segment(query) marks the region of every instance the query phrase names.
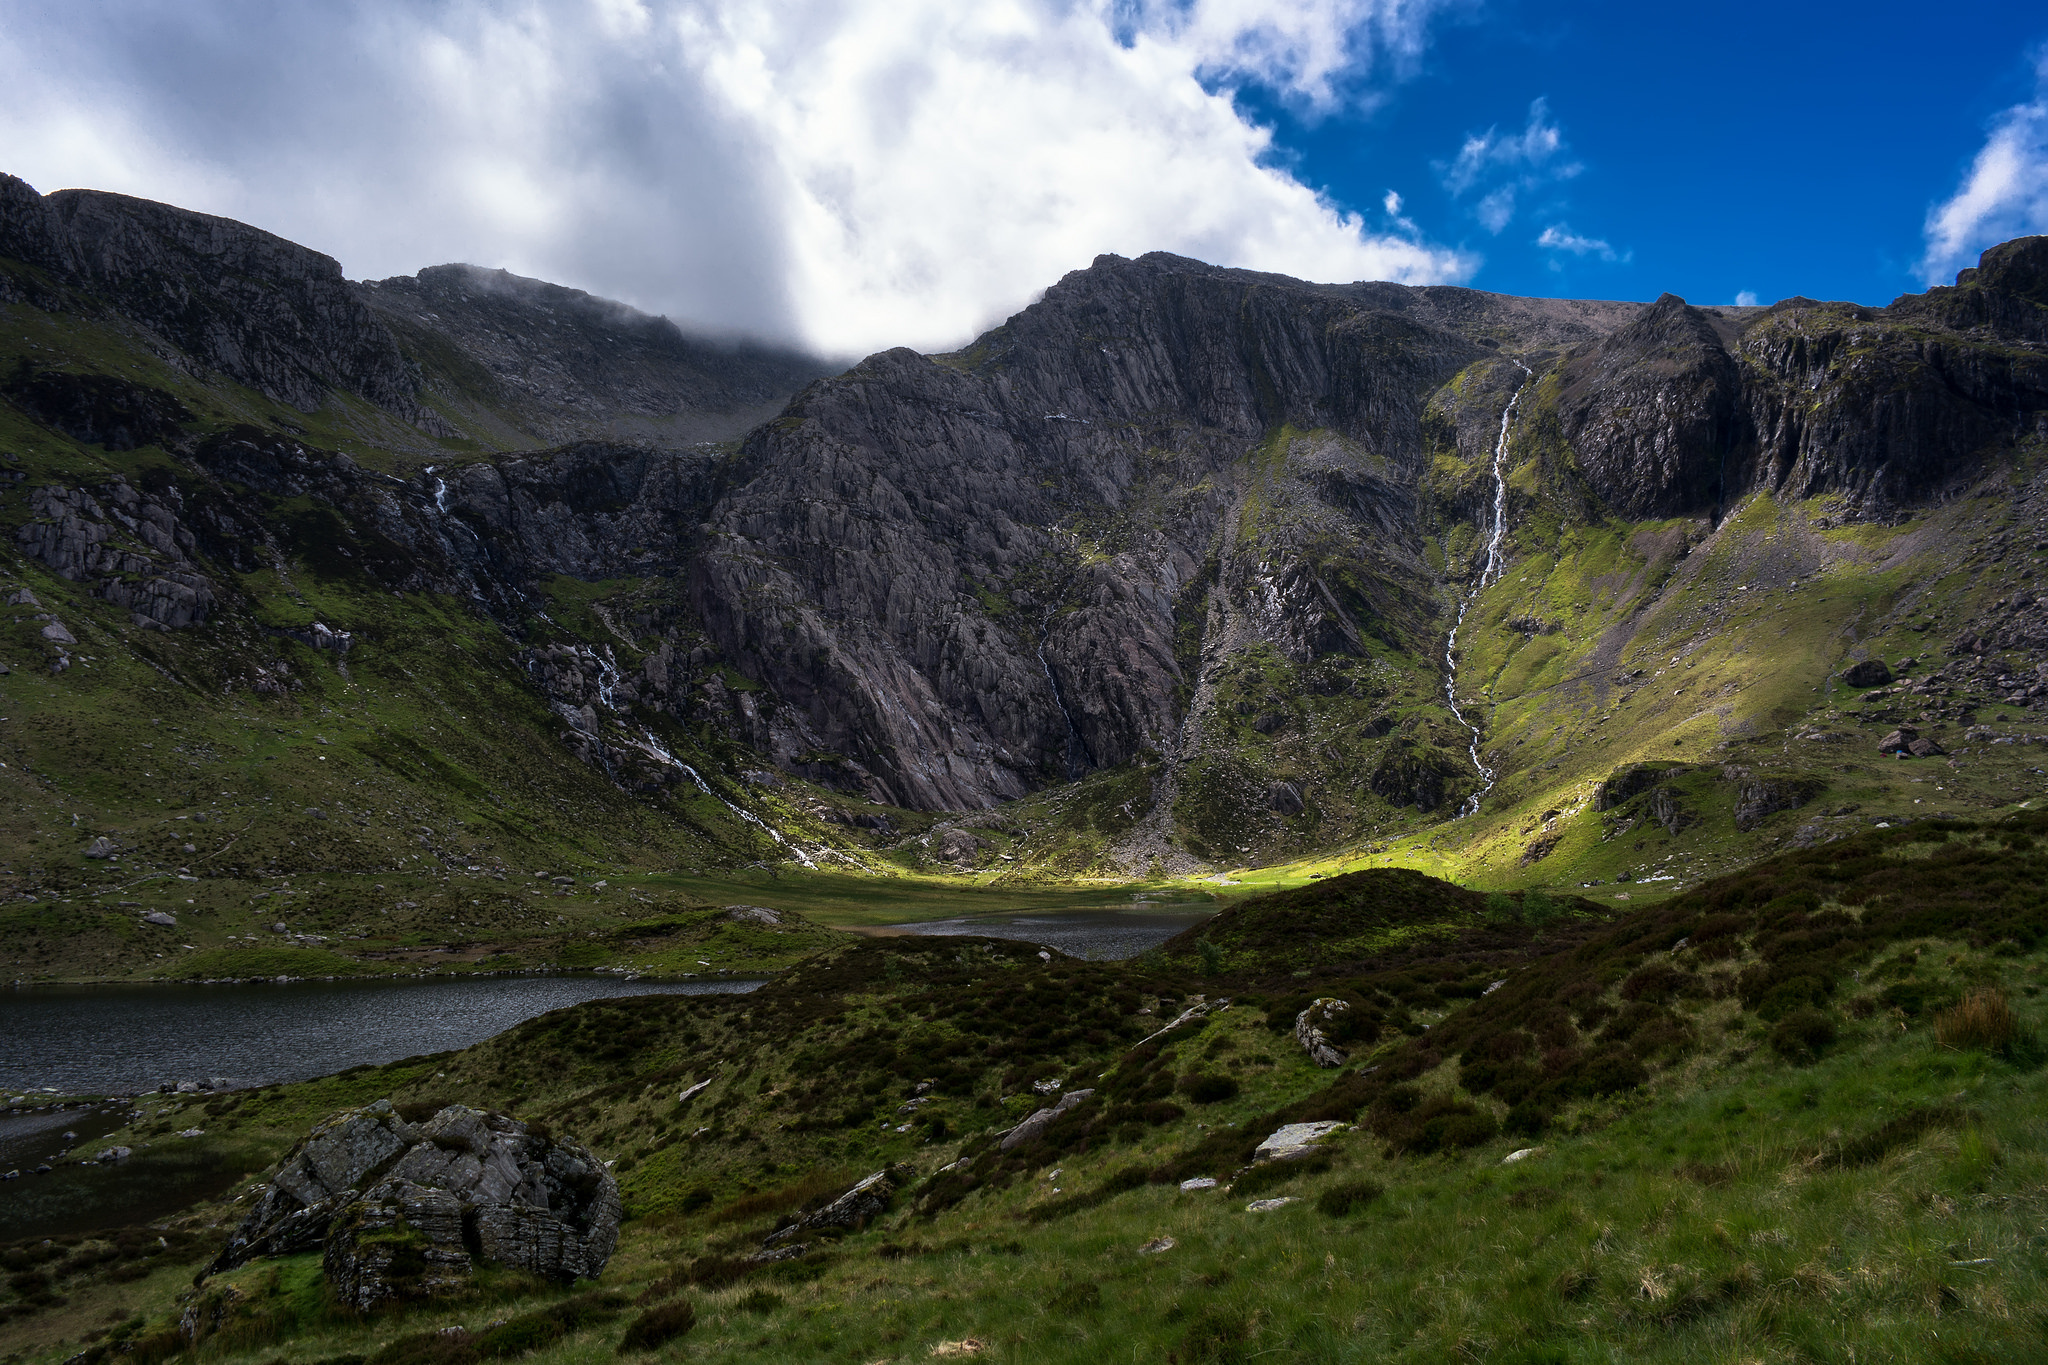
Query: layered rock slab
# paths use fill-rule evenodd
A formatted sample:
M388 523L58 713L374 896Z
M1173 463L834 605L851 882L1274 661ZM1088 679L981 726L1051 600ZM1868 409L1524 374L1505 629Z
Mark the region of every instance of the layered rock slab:
M283 1159L253 1208L200 1278L239 1266L255 1258L323 1250L323 1269L338 1297L358 1311L370 1311L394 1301L436 1297L462 1288L477 1258L565 1282L599 1274L616 1246L621 1208L616 1182L601 1162L579 1143L537 1135L512 1117L451 1105L418 1123L409 1123L384 1100L325 1120Z

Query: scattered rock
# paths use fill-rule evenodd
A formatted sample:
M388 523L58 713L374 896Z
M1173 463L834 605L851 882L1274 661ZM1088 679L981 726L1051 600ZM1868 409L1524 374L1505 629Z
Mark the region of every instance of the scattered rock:
M118 853L119 845L108 836L97 836L83 849L83 856L94 859L106 859Z
M385 1100L324 1120L278 1164L257 1202L201 1277L236 1267L256 1258L323 1249L323 1267L337 1298L359 1313L399 1300L435 1297L467 1286L473 1257L562 1282L597 1276L616 1245L621 1207L616 1184L604 1165L577 1143L535 1136L515 1119L454 1104L416 1125L404 1121Z
M1348 1127L1345 1123L1327 1120L1284 1125L1260 1144L1254 1152L1254 1164L1299 1159L1317 1151L1320 1143L1329 1136Z
M13 606L40 607L41 603L29 589L23 588L10 595L7 599L7 604Z
M1294 1196L1282 1196L1252 1201L1246 1205L1245 1211L1251 1213L1258 1213L1272 1211L1285 1207L1297 1201Z
M1326 1032L1338 1016L1349 1014L1351 1007L1348 1002L1339 998L1318 998L1298 1014L1294 1030L1296 1038L1316 1065L1325 1068L1341 1066L1347 1059L1347 1054L1335 1046Z
M958 864L971 863L984 846L983 842L967 831L955 827L933 832L931 846L938 858Z
M1826 783L1815 778L1787 776L1757 776L1745 770L1737 770L1742 774L1737 780L1737 795L1733 814L1736 828L1747 833L1773 814L1803 806L1826 790Z
M1909 753L1912 742L1919 737L1917 730L1909 726L1901 726L1883 737L1878 744L1879 751L1884 754Z
M41 634L43 638L59 645L75 645L77 640L60 621L53 620L42 627Z
M780 926L783 922L782 913L770 908L746 905L730 905L725 908L724 919L736 922L753 922L771 926Z
M1009 1131L999 1143L1001 1150L1010 1150L1037 1137L1058 1118L1094 1094L1091 1088L1073 1091L1066 1094L1053 1106L1037 1110Z
M100 1163L117 1163L127 1160L132 1154L132 1149L126 1146L116 1146L100 1151L93 1160Z
M1894 681L1894 676L1888 666L1880 659L1866 659L1852 665L1841 674L1842 681L1853 687L1866 688L1884 686Z
M159 910L152 910L145 913L142 918L145 923L161 927L177 927L177 920L173 915Z
M764 1247L773 1247L806 1231L822 1229L857 1230L886 1211L899 1185L898 1171L891 1167L864 1178L822 1207L808 1213L771 1233L764 1243Z

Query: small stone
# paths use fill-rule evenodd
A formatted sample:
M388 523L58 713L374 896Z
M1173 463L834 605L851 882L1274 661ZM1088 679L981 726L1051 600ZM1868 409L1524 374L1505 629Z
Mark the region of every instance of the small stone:
M132 1154L132 1149L126 1146L116 1146L103 1150L96 1155L95 1160L102 1163L116 1163L127 1160Z
M1184 1191L1202 1190L1216 1188L1218 1183L1216 1179L1209 1177L1195 1177L1181 1182L1179 1188Z
M1296 1198L1292 1196L1277 1197L1252 1201L1246 1205L1246 1212L1259 1213L1277 1210L1296 1202Z
M730 905L725 908L724 918L730 921L741 922L752 922L773 926L781 925L783 921L782 913L770 908L747 905Z
M1173 1249L1177 1244L1175 1239L1170 1236L1162 1235L1147 1242L1138 1249L1138 1254L1142 1255L1157 1254Z
M1545 1149L1539 1146L1516 1150L1503 1157L1501 1164L1511 1164L1520 1162L1543 1154Z

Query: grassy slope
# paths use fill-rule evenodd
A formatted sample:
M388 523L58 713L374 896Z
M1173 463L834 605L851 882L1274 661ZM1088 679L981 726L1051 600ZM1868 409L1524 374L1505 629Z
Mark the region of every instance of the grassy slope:
M1041 960L1022 944L878 940L833 950L750 997L605 1001L552 1014L468 1051L206 1102L153 1099L130 1140L159 1142L195 1123L245 1167L331 1108L372 1098L513 1106L615 1157L631 1217L604 1287L692 1299L700 1325L673 1349L686 1359L922 1359L938 1342L977 1338L992 1358L1024 1360L1763 1360L1884 1361L2030 1359L2043 1348L2040 1192L2048 1178L2048 1126L2043 1126L2044 816L1996 827L1934 822L1794 854L1619 919L1580 904L1479 896L1384 872L1239 906L1172 951L1124 965ZM559 1300L559 1293L498 1278L473 1302L355 1323L327 1308L305 1258L238 1276L248 1298L205 1358L310 1361L371 1351L405 1333L508 1316ZM172 1312L178 1275L120 1259L113 1234L8 1253L66 1258L52 1288L68 1298L0 1327L0 1350L54 1362L112 1323L148 1324ZM781 1212L891 1162L919 1177L876 1226L731 1283L720 1268L755 1245ZM1234 1190L1179 1191L1182 1177L1231 1175L1277 1122L1318 1116L1357 1121L1320 1162L1238 1178ZM1312 1068L1290 1035L1295 1008L1321 994L1354 1000L1353 1065L1335 1073ZM1989 987L2015 1003L2021 1032L2002 1049L1934 1036L1945 1007ZM1037 1103L1030 1082L1056 1077L1099 1094L1036 1142L1006 1155L989 1138ZM233 1213L232 1201L178 1219L158 1256L190 1266ZM535 1360L609 1357L624 1320L588 1325ZM1137 1047L1198 990L1237 1001L1209 1021ZM1178 1080L1227 1076L1237 1093L1199 1104ZM907 1116L898 1107L922 1079L941 1098ZM1277 1212L1246 1212L1252 1195L1297 1197ZM705 1075L714 1085L684 1108L672 1096ZM1205 978L1204 937L1225 947ZM1319 952L1302 931L1339 932Z

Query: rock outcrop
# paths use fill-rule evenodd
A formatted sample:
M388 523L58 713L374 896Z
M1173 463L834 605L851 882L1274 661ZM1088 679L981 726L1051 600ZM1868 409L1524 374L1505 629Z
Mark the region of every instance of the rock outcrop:
M447 1294L468 1283L473 1257L565 1282L601 1272L617 1242L620 1205L616 1183L600 1161L576 1143L540 1137L509 1117L452 1105L413 1125L381 1101L322 1122L279 1164L256 1203L201 1278L264 1257L322 1249L324 1270L338 1297L358 1311L369 1311L389 1302Z
M1059 1118L1091 1097L1095 1093L1093 1089L1080 1089L1065 1093L1056 1104L1036 1110L1004 1135L998 1144L1001 1150L1011 1150L1035 1139Z
M1339 998L1318 998L1297 1015L1294 1028L1296 1038L1312 1062L1319 1067L1330 1068L1344 1065L1348 1054L1336 1046L1328 1033L1336 1019L1351 1012L1350 1002Z

